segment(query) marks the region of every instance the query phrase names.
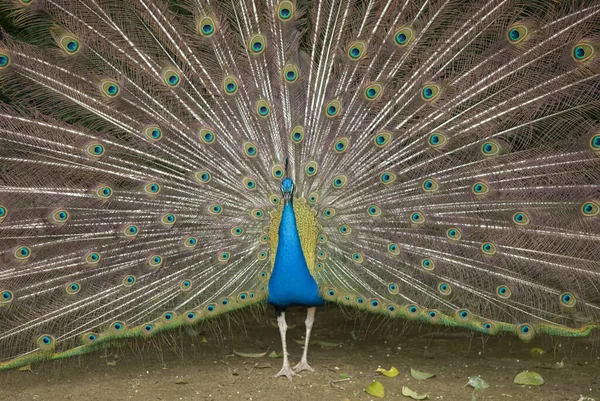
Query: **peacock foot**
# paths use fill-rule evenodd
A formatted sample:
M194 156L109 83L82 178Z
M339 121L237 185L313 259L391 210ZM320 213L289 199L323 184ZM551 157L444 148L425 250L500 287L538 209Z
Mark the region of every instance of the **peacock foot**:
M290 380L292 380L293 376L299 376L301 375L297 375L290 367L289 364L284 364L282 368L274 377L276 378L281 376L285 376L286 377Z
M295 366L294 366L293 370L296 372L305 371L305 370L309 371L314 372L314 368L310 367L306 360L302 360L302 361Z

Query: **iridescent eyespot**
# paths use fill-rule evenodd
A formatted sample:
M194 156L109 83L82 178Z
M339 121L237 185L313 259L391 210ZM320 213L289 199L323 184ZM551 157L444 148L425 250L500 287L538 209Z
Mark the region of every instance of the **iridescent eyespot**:
M357 263L362 263L364 259L363 258L362 254L358 253L354 253L352 256L353 261Z
M284 66L283 73L284 80L289 83L293 83L297 81L299 76L299 70L297 66L293 64L286 64L288 65Z
M262 210L258 209L253 209L251 212L251 214L254 218L259 219L260 219L264 216L264 212Z
M489 255L494 255L497 253L497 249L496 245L490 242L486 242L481 245L481 249L484 254Z
M440 313L436 310L430 310L426 312L426 317L428 317L432 323L436 322L438 321L440 317Z
M328 239L326 235L325 234L321 234L320 236L319 234L318 242L321 244L327 243Z
M357 41L352 42L348 47L348 51L347 53L350 59L355 61L358 60L362 59L366 54L367 47L366 42L357 40Z
M104 154L105 153L105 149L103 145L99 143L95 142L86 146L85 151L87 155L88 156L97 159L97 158L101 158Z
M381 209L381 208L375 205L371 205L367 207L367 213L371 216L375 216L373 217L380 216L382 212Z
M421 212L413 212L410 216L411 222L415 224L423 224L425 221L425 219Z
M301 143L304 137L304 128L301 126L297 126L292 129L292 130L290 134L292 142L296 144Z
M314 176L317 173L318 169L318 165L315 161L311 161L306 165L305 170L306 175L310 176Z
M134 285L136 281L136 280L135 276L131 275L127 275L122 281L123 286L128 287L130 287Z
M100 186L94 191L98 199L104 200L108 199L113 195L113 191L110 187L106 186Z
M275 179L279 179L283 178L284 174L284 171L281 165L277 164L273 166L271 171L272 175Z
M114 98L119 95L120 91L120 87L117 81L108 79L101 82L100 85L101 92L107 97L110 98Z
M328 253L326 252L328 251L322 250L317 253L317 258L321 260L323 260L327 259Z
M592 59L595 55L597 49L591 44L582 42L577 44L573 47L572 54L574 60L580 63L588 61Z
M346 235L350 234L352 230L351 229L348 225L343 225L339 227L339 231L342 235Z
M10 58L8 54L3 51L0 51L0 69L6 68L10 63Z
M348 148L349 144L349 142L348 138L340 138L334 143L333 148L336 154L337 153L341 153L345 152Z
M223 82L223 90L224 90L226 94L231 95L235 94L238 90L239 85L237 80L234 76L229 75L227 76L226 76Z
M1 222L5 219L8 214L8 209L5 207L1 205L0 206L0 222Z
M338 175L334 177L332 181L332 186L337 189L339 189L345 186L347 182L347 177L344 175Z
M429 271L433 271L435 268L435 264L433 260L429 258L426 258L421 261L421 267L425 270Z
M394 283L389 283L388 286L388 291L392 294L398 294L399 292L399 288L398 284Z
M419 315L420 315L420 308L416 305L412 304L414 305L407 305L405 308L409 318L413 318L413 319Z
M189 280L183 280L180 284L180 289L185 292L186 291L190 290L192 287L192 282Z
M388 171L384 171L380 176L380 180L384 185L388 185L392 183L396 180L397 177L395 173Z
M315 271L317 272L321 272L323 271L325 267L324 263L320 262L318 262L315 266Z
M0 290L0 305L5 305L10 303L13 301L14 297L12 292L7 290Z
M94 343L99 337L99 335L97 333L93 332L90 332L83 334L82 337L83 342L88 345Z
M534 327L528 324L522 324L517 327L517 332L520 339L524 341L529 341L535 337L535 332Z
M36 342L38 347L43 351L47 351L51 350L55 347L56 343L56 341L54 337L50 335L46 334L41 334L43 335L39 336Z
M559 295L561 296L559 297L561 305L568 308L574 307L576 303L576 299L574 295L569 292L565 292Z
M510 44L516 44L521 42L526 39L529 33L527 26L523 25L512 25L507 31L507 38Z
M168 322L172 321L175 317L175 313L173 312L165 312L164 314L163 312L162 319L167 322Z
M63 35L58 42L59 46L68 54L71 55L75 54L79 51L80 47L80 45L79 41L75 36L69 35Z
M439 97L441 90L439 85L433 83L429 83L424 86L421 90L421 95L422 99L428 102L431 102L435 100Z
M466 322L470 321L472 317L472 315L469 310L465 309L460 309L455 312L456 317L459 321Z
M110 330L115 333L117 333L123 331L126 327L125 323L121 321L116 321L110 324Z
M246 189L249 190L255 190L256 188L256 182L253 180L249 178L244 178L243 180L243 184Z
M373 299L369 301L369 306L374 309L379 308L381 303L380 302L378 299Z
M511 297L512 293L510 289L506 286L505 285L501 285L496 288L496 295L501 298L505 299L509 299Z
M482 322L481 325L481 327L485 333L491 334L495 334L497 331L497 326L492 322Z
M496 141L492 140L483 143L481 147L481 151L483 155L487 157L494 156L498 155L501 151L501 146Z
M446 145L447 141L448 143L448 138L443 134L439 132L435 132L430 135L428 139L428 143L432 148L437 149L441 148Z
M529 224L530 222L530 218L527 213L523 212L518 212L514 214L512 219L514 223L520 226L525 226Z
M439 292L443 295L449 295L453 292L452 291L451 285L445 282L442 282L438 284L437 288Z
M265 271L262 271L258 273L258 278L263 281L266 281L269 277L269 273Z
M318 193L316 192L314 192L309 194L308 201L311 204L313 204L317 202L318 200Z
M326 116L331 118L336 117L340 114L342 107L341 102L338 100L333 100L331 101L325 105L325 114Z
M98 264L101 260L101 255L97 252L91 252L86 255L85 260L86 263L94 265L94 264Z
M435 192L439 189L439 185L437 181L433 179L426 179L422 184L421 186L423 190L427 193Z
M180 72L178 71L173 67L168 67L163 70L162 75L163 81L167 86L172 87L176 87L180 84L181 80Z
M262 244L266 244L268 241L269 237L265 234L263 234L263 235L259 237L259 242L264 243Z
M145 127L143 130L144 135L150 140L154 142L158 141L163 138L162 137L162 131L159 126L153 125L152 125Z
M243 146L245 154L250 157L256 157L256 156L258 153L258 148L253 144L249 142L245 142Z
M198 32L204 37L208 37L212 36L215 32L216 28L216 25L214 19L208 16L205 16L199 20L196 27Z
M400 248L398 244L394 243L390 243L387 247L388 251L389 252L393 255L396 256L400 254Z
M210 214L217 215L221 214L223 210L222 206L218 204L213 204L208 207L208 210Z
M126 237L133 238L139 233L139 230L137 226L135 225L128 225L123 229L123 233Z
M259 251L257 255L257 259L261 261L266 260L268 253L264 251Z
M391 137L391 133L386 131L380 131L374 138L374 142L377 147L382 148L386 146L390 143Z
M241 236L244 232L243 228L241 227L233 227L231 231L232 235L237 236Z
M53 212L50 217L51 222L55 223L56 224L61 225L67 222L70 216L68 212L64 209L60 209Z
M280 201L279 197L273 194L269 196L269 200L271 204L275 206L279 205Z
M202 184L210 182L211 178L212 178L211 174L207 171L203 170L204 171L199 171L194 174L194 176L197 182Z
M28 259L31 255L31 249L25 246L21 246L21 247L16 248L14 252L14 255L17 260L24 260Z
M256 55L261 54L265 50L266 44L266 39L264 35L260 34L256 34L252 36L248 42L248 49L250 53Z
M79 284L77 283L72 283L68 285L67 285L65 289L67 293L67 294L72 295L77 294L80 290L81 288Z
M201 127L199 131L198 136L200 140L204 143L208 145L212 144L215 140L215 136L214 132L211 128L207 127Z
M287 0L283 0L278 4L277 9L277 14L279 19L283 21L287 21L291 19L293 15L294 11L294 5L292 1Z
M450 228L446 231L446 235L449 239L457 241L461 239L462 235L459 229L452 227L454 228Z
M394 40L396 45L403 47L407 45L411 42L414 37L414 33L412 29L409 27L402 27L396 31L394 35Z
M157 183L153 182L145 185L144 190L148 195L156 195L160 193L161 188L159 184Z
M198 242L197 238L195 237L189 237L184 240L184 247L189 248L194 248L197 246Z
M600 134L593 135L590 141L590 146L593 150L598 151L600 151Z
M489 185L483 181L479 181L474 184L473 183L472 190L473 194L477 196L484 196L488 194L490 189Z
M586 202L582 205L581 210L582 214L586 217L596 217L600 215L600 202L593 200L591 201Z
M383 91L383 85L379 83L372 83L365 87L363 94L364 92L365 99L369 101L373 101L377 99L382 95Z
M148 260L148 265L152 268L158 268L162 266L163 264L163 260L162 256L158 255L152 255L154 256L150 256Z
M216 310L216 306L213 304L209 304L208 306L207 304L206 310L209 312L214 312Z
M176 217L174 214L170 213L166 213L161 216L161 224L167 227L169 227L176 223Z
M141 329L142 333L142 334L147 336L151 335L154 329L154 325L150 323L147 323L143 325Z
M221 262L225 262L229 260L230 258L230 253L228 252L221 252L218 256L218 260Z
M331 289L327 289L329 290L325 291L325 295L329 298L331 298L335 297L336 293L335 290Z
M256 112L258 113L259 117L267 117L270 113L270 107L268 103L264 100L259 100L256 104Z

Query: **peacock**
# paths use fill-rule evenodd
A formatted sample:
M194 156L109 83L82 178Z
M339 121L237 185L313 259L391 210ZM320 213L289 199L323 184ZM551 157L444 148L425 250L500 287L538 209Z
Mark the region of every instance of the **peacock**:
M282 376L291 379L298 371L312 371L307 356L316 307L331 303L382 316L469 330L484 335L514 335L527 342L537 335L585 337L600 325L600 2L557 0L4 0L1 5L0 68L0 370L79 355L129 339L142 338L191 326L243 308L274 305L283 348ZM285 311L290 307L307 307L305 345L300 362L292 369L287 352Z

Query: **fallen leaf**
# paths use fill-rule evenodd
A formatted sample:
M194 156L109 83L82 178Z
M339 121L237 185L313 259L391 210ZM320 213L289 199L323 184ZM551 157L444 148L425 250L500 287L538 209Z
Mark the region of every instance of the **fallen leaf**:
M416 370L411 367L411 375L414 379L419 380L425 380L427 379L435 376L435 373L433 374L422 372Z
M544 381L541 375L535 372L531 371L523 371L515 376L513 383L517 384L526 385L533 385L538 386L544 384Z
M375 397L382 398L384 397L384 387L380 382L376 381L374 381L368 386L364 390L366 393Z
M272 367L270 363L266 362L264 363L259 363L254 367L257 369L261 369L270 368Z
M270 358L283 358L283 352L279 353L278 353L274 351L273 351L267 356Z
M244 353L233 350L233 353L241 357L252 358L260 358L264 356L268 353L268 350L263 353Z
M389 370L386 370L382 368L378 368L376 371L381 373L382 374L387 377L393 377L398 376L399 372L393 365Z
M175 381L175 384L188 384L188 382L183 379L179 379Z
M484 389L489 387L489 385L482 379L478 376L471 376L473 377L469 377L468 383L464 386L468 385L476 389Z
M406 397L409 397L416 400L423 400L428 398L428 394L420 395L416 393L416 392L405 386L403 386L402 389L402 395Z
M319 345L323 348L334 348L342 345L342 343L337 343L329 342L318 340L313 340L315 341L311 341L311 344Z
M340 379L347 379L352 378L352 376L344 373L340 373L339 375Z
M32 372L32 369L30 364L23 366L18 369L18 371L23 371Z
M545 352L543 349L539 348L533 348L530 350L531 356L536 357L538 357L544 354Z
M207 337L202 337L200 341L202 343L206 343L208 342L206 338Z
M114 361L106 362L107 367L108 366L116 366L117 364L117 362L113 360Z

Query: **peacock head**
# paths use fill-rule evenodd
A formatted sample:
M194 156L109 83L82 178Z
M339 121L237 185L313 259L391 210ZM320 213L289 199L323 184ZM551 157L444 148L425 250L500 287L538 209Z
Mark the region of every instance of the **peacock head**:
M284 178L281 184L281 188L282 194L286 205L291 200L294 190L294 185L293 180L287 177L285 178Z

